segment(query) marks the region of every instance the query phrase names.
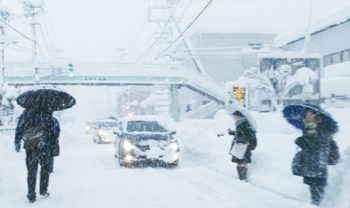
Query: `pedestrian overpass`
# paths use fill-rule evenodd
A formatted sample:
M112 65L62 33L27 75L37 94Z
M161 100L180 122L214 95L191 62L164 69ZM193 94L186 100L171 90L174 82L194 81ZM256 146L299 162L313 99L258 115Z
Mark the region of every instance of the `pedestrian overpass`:
M178 109L178 89L182 87L186 87L214 101L220 105L224 105L225 101L225 86L208 77L198 72L177 64L146 64L124 63L126 64L83 65L74 67L74 72L75 76L71 79L66 73L56 69L48 70L39 73L40 79L40 84L63 85L75 85L96 86L100 85L119 86L133 85L138 86L153 86L157 84L169 84L171 93L171 109L174 119L178 120L179 116ZM34 85L34 68L30 65L15 64L17 65L7 65L5 75L5 83L15 86L23 86Z

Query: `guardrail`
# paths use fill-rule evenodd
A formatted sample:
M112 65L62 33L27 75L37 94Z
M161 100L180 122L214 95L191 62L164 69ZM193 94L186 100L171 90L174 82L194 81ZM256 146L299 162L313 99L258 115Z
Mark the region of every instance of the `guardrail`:
M16 127L12 126L8 127L2 126L4 127L0 127L0 134L5 135L6 135L10 136L15 134Z

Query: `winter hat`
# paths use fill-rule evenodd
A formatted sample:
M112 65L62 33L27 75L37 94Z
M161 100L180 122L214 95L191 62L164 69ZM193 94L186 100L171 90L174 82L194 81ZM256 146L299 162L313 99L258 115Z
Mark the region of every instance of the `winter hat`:
M321 114L318 110L310 108L307 108L304 114L304 118L307 114L315 114L315 118L320 118Z
M242 113L240 111L236 111L231 115L238 116L244 117Z

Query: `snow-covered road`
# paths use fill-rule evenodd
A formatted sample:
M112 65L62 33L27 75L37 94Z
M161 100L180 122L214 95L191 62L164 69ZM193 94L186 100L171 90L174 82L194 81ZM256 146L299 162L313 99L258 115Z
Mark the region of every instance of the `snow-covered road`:
M55 172L51 175L49 189L51 195L48 199L39 197L33 206L26 198L26 171L24 161L24 150L19 154L10 149L6 149L8 161L11 157L12 162L4 164L7 169L1 169L0 207L75 207L116 207L120 206L137 207L247 207L294 207L300 206L300 202L286 198L268 191L252 186L248 183L242 182L233 177L227 177L210 170L193 165L187 161L176 169L150 168L141 168L129 169L120 167L113 155L113 144L98 145L92 142L91 135L77 134L70 134L67 130L73 130L69 128L62 133L61 142L61 156L55 159ZM12 146L12 140L5 143L8 148Z
M83 126L79 123L70 123L62 126L62 132L60 137L61 155L55 159L55 172L51 175L49 189L51 196L47 198L38 197L37 201L33 204L29 203L26 197L27 192L25 159L25 152L15 153L13 145L13 136L0 136L0 207L9 208L32 207L45 208L50 207L59 208L126 207L211 207L277 208L294 207L306 208L311 207L308 187L302 183L302 178L293 176L290 169L291 161L295 153L294 139L301 133L296 130L292 129L282 120L278 114L255 114L260 130L258 136L258 147L253 153L249 183L238 181L235 166L231 161L228 151L231 140L230 136L217 137L214 130L217 122L226 129L224 119L188 121L178 124L176 137L179 141L181 150L181 159L179 167L175 169L153 168L137 168L131 169L119 167L117 160L114 156L113 144L97 144L92 141L92 136L84 134ZM350 116L350 108L345 111L332 113L339 122L341 131L336 138L343 156L343 162L336 166L330 167L329 185L326 190L326 198L323 207L349 208L349 191L350 181L347 175L349 171L350 156L350 142L346 135L349 122L344 115Z

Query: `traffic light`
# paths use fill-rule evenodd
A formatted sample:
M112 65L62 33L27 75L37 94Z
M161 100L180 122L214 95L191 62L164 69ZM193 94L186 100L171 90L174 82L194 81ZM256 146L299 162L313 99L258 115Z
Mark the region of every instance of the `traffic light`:
M74 77L73 66L74 65L70 64L68 66L68 75L71 79L72 78Z

